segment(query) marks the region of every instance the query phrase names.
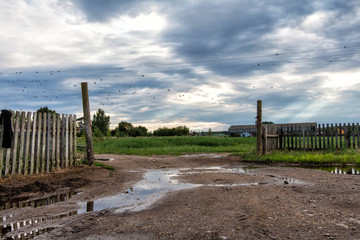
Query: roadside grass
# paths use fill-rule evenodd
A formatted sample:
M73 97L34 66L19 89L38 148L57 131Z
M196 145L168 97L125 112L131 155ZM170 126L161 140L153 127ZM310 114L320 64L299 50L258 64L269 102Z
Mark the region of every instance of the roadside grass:
M134 137L112 138L107 137L105 138L94 138L93 143L94 152L99 154L104 153L120 154L139 155L180 155L190 153L217 153L226 152L231 153L248 152L255 148L256 142L256 138L226 137L205 137L207 136L197 137L186 136L184 137L140 137L132 138ZM79 145L85 144L85 139L78 139Z
M106 164L98 162L94 162L94 166L102 167L108 170L112 170L111 171L115 170L115 168Z
M116 154L141 155L145 156L158 155L179 155L191 153L219 153L223 152L230 153L234 156L240 156L240 161L247 162L270 163L277 163L294 164L305 166L360 165L360 150L346 149L336 150L332 149L324 151L292 151L288 150L278 151L274 151L268 154L261 156L256 156L256 138L228 137L192 137L188 136L186 137L134 137L112 138L108 137L102 138L94 138L93 144L94 152L99 154L103 153ZM85 138L78 138L78 145L85 145Z
M293 164L298 164L302 166L315 166L348 165L360 165L360 153L358 150L350 149L343 149L341 150L331 150L311 152L309 151L291 151L287 150L281 151L274 151L268 154L261 156L257 156L255 150L249 152L241 153L238 155L242 157L242 161L257 162L268 163L275 162Z

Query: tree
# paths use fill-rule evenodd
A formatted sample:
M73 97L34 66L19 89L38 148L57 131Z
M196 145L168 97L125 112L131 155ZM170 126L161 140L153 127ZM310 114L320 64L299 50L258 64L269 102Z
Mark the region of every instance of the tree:
M210 127L208 131L208 136L213 136L213 133Z
M185 126L178 126L180 127L171 128L167 128L165 127L159 128L153 132L154 136L180 136L189 135L189 128L188 128Z
M55 110L53 110L49 109L46 105L46 107L40 107L37 111L38 114L39 112L42 113L46 113L55 114L53 113L57 114Z
M97 112L93 115L92 125L92 129L94 132L96 126L102 134L105 135L106 135L108 130L109 130L110 122L110 116L106 116L104 110L103 111L100 107Z

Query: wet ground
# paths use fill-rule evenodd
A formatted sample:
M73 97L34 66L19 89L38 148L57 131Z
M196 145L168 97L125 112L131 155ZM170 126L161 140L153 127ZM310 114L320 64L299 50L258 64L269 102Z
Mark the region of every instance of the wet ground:
M357 169L325 169L329 172L319 170L248 164L240 163L239 158L221 154L196 154L180 156L161 156L145 157L121 155L100 155L96 157L117 170L112 171L97 167L82 167L56 173L27 177L14 177L0 180L0 239L25 239L29 238L50 239L360 239L360 183Z

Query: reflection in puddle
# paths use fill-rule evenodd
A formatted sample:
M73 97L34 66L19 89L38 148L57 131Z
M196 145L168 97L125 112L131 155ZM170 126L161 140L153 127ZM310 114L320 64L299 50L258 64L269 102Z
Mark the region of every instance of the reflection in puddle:
M340 174L355 175L360 175L360 168L358 167L309 167L309 169L313 169L318 170L329 172L336 174Z
M66 192L68 193L63 193L54 195L39 199L28 201L30 200L20 201L15 201L11 200L6 202L0 202L0 211L9 209L14 208L35 207L45 206L57 203L66 201L72 197L73 196L79 194L79 192Z
M34 219L25 220L17 222L11 222L0 226L0 237L4 237L7 233L16 231L17 230L25 227L34 226L40 223L57 219L59 219L72 216L78 214L78 212L76 211L73 211L69 212L58 215ZM37 236L50 230L49 228L42 228L31 231L27 234L20 234L24 238L19 237L20 235L15 235L4 239L26 239L35 236Z
M10 232L13 232L24 227L35 226L35 225L46 221L63 218L71 216L78 214L77 210L58 215L33 219L25 220L16 222L12 221L13 216L12 214L0 217L0 223L4 224L0 226L0 238L1 238ZM45 198L42 198L34 200L14 201L12 200L5 202L0 203L0 211L5 210L16 208L33 207L37 207L46 206L61 202L65 202L75 195L79 194L79 192L66 192L68 193L63 193L49 196ZM54 228L39 228L24 234L16 235L5 238L6 239L29 239L44 233L53 229Z
M201 186L200 184L182 183L172 177L178 176L180 170L153 170L144 174L145 179L139 182L122 194L114 196L99 199L93 202L89 202L81 206L79 213L88 212L91 208L93 212L111 208L117 208L116 212L133 211L139 211L144 209L151 205L162 197L168 192L173 191L192 188L196 187Z

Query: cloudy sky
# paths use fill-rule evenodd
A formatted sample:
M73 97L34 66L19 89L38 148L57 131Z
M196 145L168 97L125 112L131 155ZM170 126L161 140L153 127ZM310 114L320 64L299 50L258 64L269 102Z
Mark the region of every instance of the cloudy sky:
M122 120L144 126L151 130L164 126L169 127L185 125L192 130L226 130L232 124L254 124L257 99L263 100L263 120L277 123L314 121L320 123L359 122L360 115L360 0L213 0L25 0L0 0L1 37L0 42L0 101L2 109L34 111L41 107L47 106L59 113L82 115L81 82L88 82L91 112L101 108L110 118L113 127Z

